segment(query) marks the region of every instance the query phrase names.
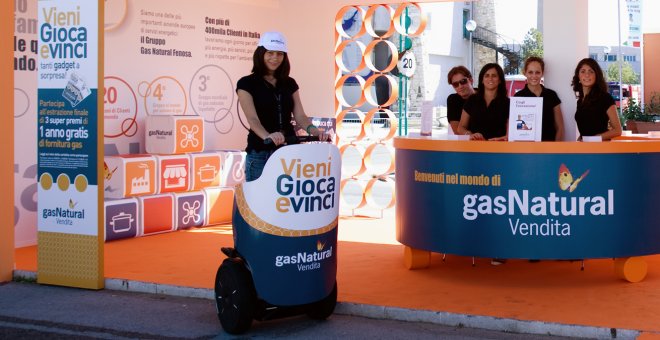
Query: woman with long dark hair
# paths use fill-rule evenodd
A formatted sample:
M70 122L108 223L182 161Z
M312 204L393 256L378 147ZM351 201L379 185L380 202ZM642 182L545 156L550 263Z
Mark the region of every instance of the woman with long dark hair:
M470 136L470 140L480 140L503 141L507 140L507 130L510 100L507 95L503 69L497 63L489 63L482 68L479 74L479 82L477 92L469 97L465 103L459 124L458 133Z
M575 118L580 135L579 140L584 136L599 136L605 141L621 135L622 129L615 102L609 92L602 70L596 61L590 58L585 58L580 61L575 69L574 75L572 79L572 87L576 94L577 102L577 109L575 114Z
M240 79L237 84L238 99L250 127L247 139L245 171L247 181L255 180L260 176L268 159L278 146L285 144L287 136L295 136L292 119L310 135L317 136L323 141L328 139L328 135L319 129L311 123L303 108L299 93L299 86L293 78L289 77L290 67L285 36L278 32L264 32L261 37L258 46L254 52L252 73ZM264 143L268 138L271 143Z
M508 137L507 134L510 100L507 94L503 69L497 63L490 63L483 66L479 74L479 83L476 93L472 94L465 102L458 128L459 134L469 135L471 140L506 141ZM492 265L499 265L505 263L507 259L494 258L490 261Z

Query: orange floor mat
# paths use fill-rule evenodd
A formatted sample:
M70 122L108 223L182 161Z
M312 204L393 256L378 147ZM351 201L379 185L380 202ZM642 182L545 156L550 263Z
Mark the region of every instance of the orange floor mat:
M645 281L633 284L615 278L613 260L587 260L585 271L580 271L580 262L558 261L542 261L534 264L523 260L511 260L502 266L491 266L488 259L477 259L473 268L470 258L450 255L443 262L441 254L433 254L429 268L410 271L403 266L403 247L394 240L394 219L388 216L384 218L356 217L342 217L340 221L338 253L338 274L339 300L345 302L517 319L592 326L631 329L654 333L660 333L660 255L644 257L650 267ZM216 269L224 257L219 251L220 247L232 245L231 226L218 226L111 242L105 245L105 277L201 288L212 288ZM36 271L36 247L25 247L16 250L16 267L21 270Z

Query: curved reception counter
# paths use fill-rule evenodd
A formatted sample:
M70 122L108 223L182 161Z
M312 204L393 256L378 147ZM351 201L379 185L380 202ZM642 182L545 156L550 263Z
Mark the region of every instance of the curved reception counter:
M405 264L410 269L428 266L431 252L479 257L534 259L575 259L616 258L615 269L619 276L632 282L641 281L647 273L647 264L640 256L660 253L660 141L629 141L590 143L574 142L492 142L445 140L422 137L400 137L394 139L396 170L396 214L397 240L405 246Z

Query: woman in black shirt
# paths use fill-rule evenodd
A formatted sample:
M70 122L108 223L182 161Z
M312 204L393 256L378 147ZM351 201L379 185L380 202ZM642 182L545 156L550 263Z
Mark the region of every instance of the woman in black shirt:
M447 98L447 119L453 134L457 134L463 108L465 102L475 91L473 87L473 79L469 70L464 66L455 66L448 73L448 84L454 88L455 93L450 94Z
M477 92L469 97L464 105L458 129L459 134L465 134L470 136L470 140L507 141L507 130L510 100L507 95L505 83L504 73L501 67L495 63L489 63L482 68L479 75L479 83ZM492 265L499 265L505 263L505 259L494 258L490 261Z
M610 94L601 69L597 62L590 58L585 58L580 61L576 67L572 81L573 90L576 92L577 102L577 109L575 114L575 118L580 135L579 140L584 136L599 136L605 141L621 135L622 129L618 116L615 102Z
M286 39L280 32L266 32L261 36L258 46L253 55L253 65L251 74L240 79L237 84L238 99L250 127L247 140L245 173L247 181L255 180L260 176L268 159L278 146L285 144L287 136L295 135L292 121L292 114L297 124L309 134L315 136L319 136L319 140L327 140L328 136L311 123L303 108L299 93L299 87L295 80L289 76L290 65L287 53ZM267 144L263 142L269 138L273 143Z
M561 101L555 91L544 87L541 83L544 72L544 62L542 58L536 57L529 57L524 64L523 71L527 81L525 88L515 93L515 97L543 97L542 116L542 141L559 141L563 140L564 131L563 116L560 105Z
M489 63L482 68L479 75L479 83L477 92L468 98L464 105L458 130L459 134L470 135L470 140L480 140L503 141L507 140L507 128L508 122L510 101L507 95L505 83L504 73L501 67L495 63Z

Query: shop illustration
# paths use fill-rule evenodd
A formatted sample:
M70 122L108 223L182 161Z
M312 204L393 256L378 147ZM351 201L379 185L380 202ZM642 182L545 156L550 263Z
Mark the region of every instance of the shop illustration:
M154 156L157 161L159 184L158 193L188 191L190 180L189 176L190 172L190 159L188 155L182 154L184 155L158 155Z

